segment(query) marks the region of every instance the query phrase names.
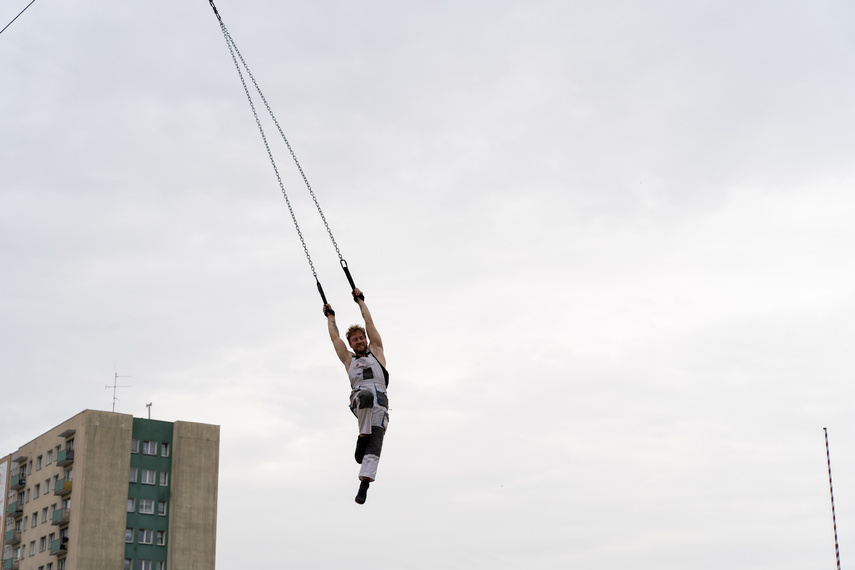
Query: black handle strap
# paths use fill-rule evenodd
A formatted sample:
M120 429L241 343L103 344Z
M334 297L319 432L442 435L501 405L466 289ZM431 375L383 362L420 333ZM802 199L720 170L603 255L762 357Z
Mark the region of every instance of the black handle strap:
M323 289L319 281L319 280L316 279L317 288L322 299L324 305L328 304L327 300L324 293Z
M348 267L346 260L342 259L340 261L343 270L351 287L352 290L355 290L356 288L355 284Z
M354 281L347 265L347 262L342 258L340 261L341 265L351 287L352 291L356 291L356 287ZM354 295L354 301L357 302L357 298L364 301L364 295L360 294L359 296Z

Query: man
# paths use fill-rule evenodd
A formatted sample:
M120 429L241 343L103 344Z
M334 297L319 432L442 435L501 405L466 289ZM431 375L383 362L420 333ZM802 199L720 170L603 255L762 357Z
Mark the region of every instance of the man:
M329 304L324 305L324 313L327 317L329 333L337 355L347 370L351 384L350 409L358 419L359 433L356 447L355 460L362 465L359 473L360 485L355 501L360 505L365 502L369 485L375 478L385 432L389 421L387 389L389 376L385 366L386 362L381 339L359 288L353 290L353 297L358 304L366 326L353 325L347 330L346 339L353 352L349 351L341 338L335 319L335 313Z

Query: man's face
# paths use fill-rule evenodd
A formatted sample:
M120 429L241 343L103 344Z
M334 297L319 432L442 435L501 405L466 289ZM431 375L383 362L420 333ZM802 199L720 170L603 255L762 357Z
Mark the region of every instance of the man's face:
M350 337L349 343L351 347L357 354L361 354L367 352L367 341L364 334L356 330Z

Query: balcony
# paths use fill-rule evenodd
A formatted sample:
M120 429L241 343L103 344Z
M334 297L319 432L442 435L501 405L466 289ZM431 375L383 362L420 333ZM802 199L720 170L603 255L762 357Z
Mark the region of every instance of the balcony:
M55 510L52 516L52 525L64 525L69 523L70 519L70 509L66 508Z
M15 545L21 542L21 535L22 531L19 529L11 529L5 532L5 544L9 546Z
M14 516L16 518L23 515L23 504L19 502L13 502L8 505L6 514L10 516Z
M3 570L19 570L19 565L20 559L8 558L3 561Z
M72 490L72 481L62 479L64 480L58 480L54 488L54 495L60 496L64 496L70 494Z
M59 451L57 455L57 459L56 463L60 466L65 466L71 464L74 460L74 449L64 449Z
M68 538L60 538L59 540L55 540L51 542L50 550L50 554L56 556L67 554L67 550Z
M16 490L23 489L26 485L26 478L24 474L17 471L13 471L10 480L10 488Z

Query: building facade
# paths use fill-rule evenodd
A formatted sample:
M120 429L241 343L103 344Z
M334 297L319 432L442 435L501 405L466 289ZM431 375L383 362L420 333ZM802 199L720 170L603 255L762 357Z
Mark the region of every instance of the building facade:
M0 517L3 570L215 570L219 441L219 426L186 422L168 422L136 418L124 414L85 410L0 460L0 487L2 491Z

